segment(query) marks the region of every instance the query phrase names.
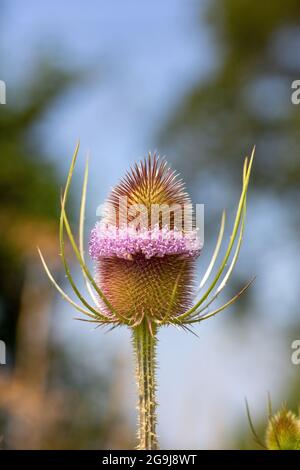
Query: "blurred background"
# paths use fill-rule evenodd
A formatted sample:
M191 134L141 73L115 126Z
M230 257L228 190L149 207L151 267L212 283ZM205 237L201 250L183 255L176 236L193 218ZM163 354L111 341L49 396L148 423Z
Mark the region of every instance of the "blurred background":
M300 263L299 245L300 163L300 107L291 103L291 82L300 78L300 4L298 0L263 2L228 0L110 1L23 2L2 0L0 7L0 79L7 83L6 105L0 105L0 337L7 345L7 365L0 365L0 449L86 449L131 448L135 445L135 388L129 331L124 328L107 334L73 318L77 315L51 288L35 251L39 244L58 280L68 289L60 264L57 233L60 193L76 142L80 137L81 149L69 210L76 225L85 153L91 152L86 229L87 236L96 219L96 209L130 164L156 148L183 175L194 203L205 203L205 247L199 261L199 277L207 265L216 239L222 208L228 211L227 242L240 188L242 161L256 143L257 151L249 197L246 233L237 269L220 303L235 293L255 274L256 281L233 308L195 328L198 337L170 328L159 332L159 433L162 449L198 449L255 448L244 407L246 396L258 431L263 432L267 414L267 393L271 393L274 409L284 401L295 411L300 401L300 366L291 364L291 342L300 338L299 295ZM74 275L83 289L81 278L74 262Z

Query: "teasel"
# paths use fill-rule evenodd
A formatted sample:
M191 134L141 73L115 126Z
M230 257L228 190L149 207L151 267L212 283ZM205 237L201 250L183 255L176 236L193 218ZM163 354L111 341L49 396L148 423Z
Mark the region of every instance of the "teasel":
M172 325L191 331L195 325L216 315L235 302L253 281L248 282L240 291L221 306L211 309L213 303L224 289L232 273L240 251L244 229L246 210L246 197L254 155L254 148L250 157L244 161L241 193L231 234L228 245L214 276L208 287L204 289L211 276L220 252L225 228L226 214L223 210L218 236L211 260L197 289L195 281L195 262L201 251L202 247L194 225L188 232L175 226L175 218L179 215L174 212L167 227L159 217L157 225L152 225L148 215L139 226L132 226L134 216L130 209L136 205L149 209L154 205L176 207L179 212L191 202L182 182L164 159L149 153L148 157L133 167L113 190L108 198L109 207L114 208L115 212L110 210L101 222L97 223L91 234L88 252L95 261L96 275L92 275L85 261L84 238L84 227L88 170L88 158L85 169L80 209L78 241L76 239L65 210L79 148L79 143L75 150L61 201L61 209L59 229L61 258L68 280L77 299L73 300L56 282L40 250L39 254L49 279L59 292L73 307L88 318L82 320L109 327L126 326L131 330L135 357L138 392L138 449L158 449L158 443L156 430L157 416L156 383L156 347L159 328ZM71 272L65 249L65 233L80 265L90 299L86 299L77 286ZM119 204L119 200L126 200L125 217L124 210Z
M269 450L300 450L300 419L292 412L288 410L286 406L282 406L282 407L274 416L270 417L267 428L266 435L266 445Z

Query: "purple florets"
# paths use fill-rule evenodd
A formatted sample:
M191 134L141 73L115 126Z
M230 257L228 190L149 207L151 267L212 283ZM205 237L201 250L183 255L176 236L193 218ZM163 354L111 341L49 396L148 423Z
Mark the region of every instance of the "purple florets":
M200 253L202 247L198 238L196 230L193 230L185 234L178 230L171 230L167 227L160 229L156 227L152 229L142 229L138 230L133 227L118 228L112 225L104 224L99 221L91 233L89 248L90 256L94 259L116 257L126 259L132 259L135 254L143 254L147 260L153 257L163 257L166 255L179 255L196 258Z

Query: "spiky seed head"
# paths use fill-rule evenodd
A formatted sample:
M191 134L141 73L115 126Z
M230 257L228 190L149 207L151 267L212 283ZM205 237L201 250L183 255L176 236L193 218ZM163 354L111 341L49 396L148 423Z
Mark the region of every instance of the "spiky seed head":
M269 419L266 435L266 445L269 450L300 450L300 421L295 414L290 411L284 406L278 413Z
M90 243L90 254L96 261L97 281L100 287L117 312L128 319L138 322L144 318L169 322L191 306L193 287L195 260L202 249L196 231L190 224L192 217L189 213L187 218L183 211L191 209L191 202L182 182L174 171L170 169L165 161L149 154L148 158L136 165L112 191L108 199L111 208L102 221L97 223L91 234ZM152 217L155 210L156 218ZM188 229L183 223L188 223ZM126 205L124 211L124 200Z

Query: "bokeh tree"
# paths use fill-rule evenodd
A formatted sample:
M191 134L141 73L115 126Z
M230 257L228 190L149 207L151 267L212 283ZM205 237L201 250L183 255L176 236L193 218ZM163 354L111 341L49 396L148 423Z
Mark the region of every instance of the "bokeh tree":
M2 339L7 343L9 360L13 360L13 351L15 343L15 329L20 306L24 276L25 265L34 254L39 239L45 238L49 249L55 238L54 223L57 218L59 207L57 189L61 184L58 172L53 165L47 160L43 150L37 145L33 135L33 128L59 96L63 94L73 81L71 72L45 67L40 68L37 64L37 73L34 80L24 90L20 90L20 101L25 94L24 106L20 107L16 104L9 102L0 108L0 153L1 157L0 176L0 216L1 220L0 229L1 242L0 247L0 285L1 313L0 322Z
M65 95L68 90L86 76L85 71L72 70L67 66L54 67L52 57L41 56L41 60L34 67L18 90L14 89L14 99L10 99L9 86L6 105L0 105L0 339L5 341L7 349L7 365L0 367L0 448L31 449L70 449L132 446L131 433L127 420L122 414L114 390L122 387L120 367L111 366L117 375L103 371L93 372L87 367L77 368L73 357L51 337L53 290L44 274L36 249L37 245L41 246L57 276L61 275L60 267L53 259L57 259L58 243L57 231L62 180L56 167L37 137L36 127ZM116 425L119 430L118 434L114 432Z

